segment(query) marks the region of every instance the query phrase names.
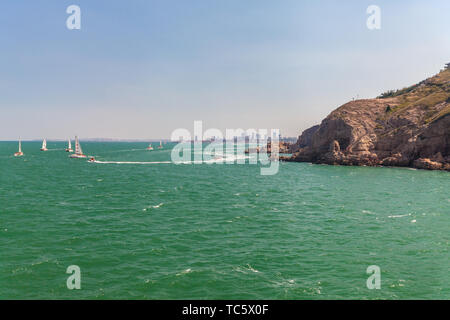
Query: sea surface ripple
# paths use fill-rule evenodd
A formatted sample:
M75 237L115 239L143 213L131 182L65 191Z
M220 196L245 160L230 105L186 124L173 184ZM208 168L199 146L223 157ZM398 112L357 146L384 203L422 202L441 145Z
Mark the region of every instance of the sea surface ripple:
M146 151L144 143L83 143L84 152L106 163L89 163L84 160L70 159L65 151L39 152L39 142L23 142L24 157L13 158L18 143L0 142L0 299L450 299L450 293L450 208L450 174L446 172L385 168L329 166L304 163L280 163L279 174L261 177L259 165L197 164L171 164L168 144L163 150ZM371 265L380 266L382 275L381 290L368 290L366 268ZM81 290L68 290L66 268L77 264L81 269ZM49 141L48 149L64 149L64 143Z

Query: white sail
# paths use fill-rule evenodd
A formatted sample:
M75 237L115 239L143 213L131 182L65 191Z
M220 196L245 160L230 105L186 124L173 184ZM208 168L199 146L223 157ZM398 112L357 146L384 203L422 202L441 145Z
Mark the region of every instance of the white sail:
M75 154L79 155L83 154L80 143L79 142L77 135L75 138Z
M68 149L72 149L71 141L72 140L68 139Z
M47 145L46 139L44 139L42 145L42 149L46 149Z
M21 153L22 151L21 145L21 141L19 138L19 148L18 152Z

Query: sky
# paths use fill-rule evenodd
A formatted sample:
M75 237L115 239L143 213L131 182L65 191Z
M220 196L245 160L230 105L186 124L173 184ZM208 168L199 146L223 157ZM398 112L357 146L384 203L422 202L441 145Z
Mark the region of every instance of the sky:
M0 3L0 140L35 139L62 139L76 135L86 138L154 139L168 138L176 128L186 128L192 132L194 120L202 120L204 128L233 129L280 129L283 136L298 136L303 130L318 123L337 107L355 98L372 98L387 90L409 86L437 73L450 59L450 0L376 0L316 1L282 0L49 0L32 1L17 0ZM66 7L75 4L81 8L81 30L68 30ZM366 25L368 5L378 5L381 10L381 29L369 30Z

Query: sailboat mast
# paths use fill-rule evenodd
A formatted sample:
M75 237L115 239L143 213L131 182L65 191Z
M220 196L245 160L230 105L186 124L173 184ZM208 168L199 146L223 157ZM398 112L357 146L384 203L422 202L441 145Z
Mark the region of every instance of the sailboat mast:
M83 154L82 153L81 145L79 143L78 136L76 136L75 139L75 153L79 155Z

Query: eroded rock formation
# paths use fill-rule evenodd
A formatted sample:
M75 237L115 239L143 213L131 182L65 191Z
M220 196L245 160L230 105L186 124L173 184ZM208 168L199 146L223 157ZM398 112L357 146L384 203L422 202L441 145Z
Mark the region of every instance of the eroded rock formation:
M358 100L347 103L335 110L318 125L304 131L296 143L291 148L293 155L289 160L296 161L331 164L354 165L408 166L424 169L450 170L450 69L448 68L438 74L415 85L395 92L390 91L375 99Z

